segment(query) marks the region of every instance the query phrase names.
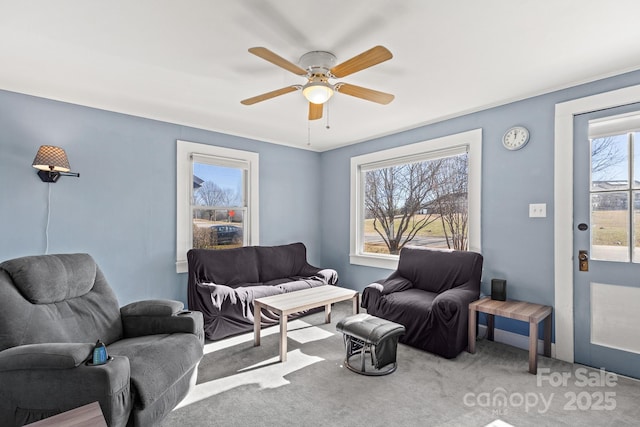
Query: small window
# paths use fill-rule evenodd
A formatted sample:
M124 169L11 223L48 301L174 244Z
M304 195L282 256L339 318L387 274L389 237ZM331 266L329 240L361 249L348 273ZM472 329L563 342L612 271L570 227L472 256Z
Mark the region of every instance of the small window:
M480 225L481 129L468 132L352 158L351 262L357 264L387 268L395 268L400 250L405 246L411 246L480 251Z
M246 182L248 171L243 161L236 165L221 165L217 157L206 157L194 154L192 163L193 171L193 184L191 210L193 222L192 227L192 248L205 249L226 249L246 245L244 229L246 228L245 221L247 214L245 195ZM235 224L233 228L225 225L229 223Z
M186 252L192 248L223 250L241 246L258 244L258 154L244 151L182 141L177 141L177 255L176 272L187 272Z

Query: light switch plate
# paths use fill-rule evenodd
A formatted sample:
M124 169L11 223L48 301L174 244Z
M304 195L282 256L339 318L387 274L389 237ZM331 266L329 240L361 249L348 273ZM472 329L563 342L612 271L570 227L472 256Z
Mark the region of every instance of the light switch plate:
M533 218L536 217L541 218L546 217L546 204L544 203L540 203L538 204L529 204L529 217Z

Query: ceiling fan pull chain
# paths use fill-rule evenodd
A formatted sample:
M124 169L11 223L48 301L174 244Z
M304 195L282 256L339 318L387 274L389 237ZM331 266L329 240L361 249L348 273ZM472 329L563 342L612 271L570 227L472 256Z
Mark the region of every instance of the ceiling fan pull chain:
M330 106L328 101L326 104L326 125L325 127L327 130L330 129L329 119L330 107Z
M307 133L307 146L310 146L311 144L310 136L311 134L310 125L310 121L307 121L308 132Z

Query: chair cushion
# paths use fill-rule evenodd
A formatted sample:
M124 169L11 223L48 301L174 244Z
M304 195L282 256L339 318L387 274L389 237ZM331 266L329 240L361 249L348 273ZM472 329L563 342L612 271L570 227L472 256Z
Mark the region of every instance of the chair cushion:
M95 283L97 266L89 254L62 254L47 256L30 256L18 258L4 262L0 265L9 275L18 289L31 303L38 304L54 303L81 296L89 292Z
M193 368L199 362L203 355L203 348L196 335L175 333L169 335L161 334L125 339L118 341L107 347L109 355L125 356L129 358L131 382L134 388L140 405L144 408L152 404Z
M375 345L389 337L405 333L405 328L403 325L380 318L364 313L359 313L342 319L336 326L336 329L344 334L360 339L366 343Z
M389 313L394 313L399 317L393 321L406 325L414 321L419 322L427 318L431 309L433 301L437 295L436 293L425 291L418 289L409 289L405 291L389 294L384 296L384 304Z

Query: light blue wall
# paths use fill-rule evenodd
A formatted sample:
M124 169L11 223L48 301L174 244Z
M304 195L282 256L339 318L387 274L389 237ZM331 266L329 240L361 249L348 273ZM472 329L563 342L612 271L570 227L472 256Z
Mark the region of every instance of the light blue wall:
M50 253L87 252L94 256L112 284L122 304L144 298L171 298L186 301L186 274L175 274L175 141L179 139L258 152L260 156L260 243L268 245L300 241L307 245L311 264L338 269L342 285L361 290L368 282L388 276L388 270L349 265L349 164L352 156L426 140L478 128L483 128L482 250L485 260L483 291L487 294L491 277L507 278L509 297L553 305L553 154L554 108L557 103L640 83L640 71L528 99L321 154L197 129L8 92L0 92L0 260L44 253L47 191L51 189ZM67 150L73 170L82 173L80 178L62 177L59 182L50 186L41 182L30 165L39 145L59 145ZM521 151L510 152L502 148L500 140L505 130L516 123L528 126L532 141ZM528 203L547 203L547 219L528 218ZM499 318L497 326L527 335L526 325L515 322L501 324Z
M322 206L322 251L324 264L340 271L340 284L360 290L372 281L389 276L389 270L353 265L349 264L349 247L350 157L458 133L478 128L483 129L482 200L482 252L484 256L483 293L490 294L490 278L507 278L508 297L550 305L554 305L554 182L553 178L554 158L554 124L555 104L561 102L640 83L640 71L535 97L385 137L323 153L321 158ZM517 123L530 129L530 142L521 150L512 152L502 148L501 137L506 130ZM519 322L496 319L497 327L528 335L528 325ZM528 218L528 203L547 203L547 218Z
M260 244L270 245L300 241L307 245L309 260L317 265L321 264L319 214L319 154L312 152L95 109L8 92L0 91L0 251L0 260L44 253L47 197L50 187L51 207L49 234L49 253L88 252L96 259L122 304L145 298L169 298L186 301L186 274L175 273L176 221L176 139L259 152L260 158ZM31 164L39 145L60 145L66 150L73 170L81 174L80 178L62 177L55 185L41 182Z

